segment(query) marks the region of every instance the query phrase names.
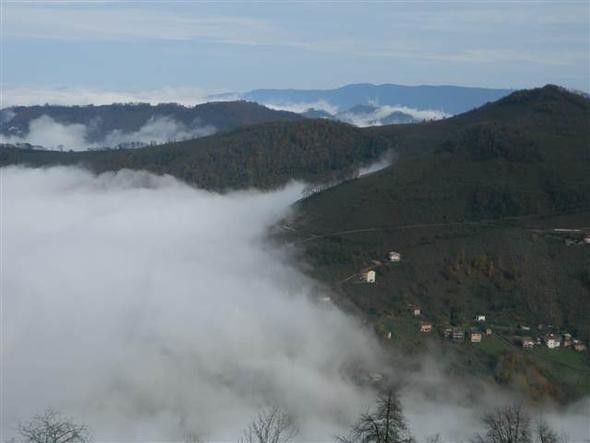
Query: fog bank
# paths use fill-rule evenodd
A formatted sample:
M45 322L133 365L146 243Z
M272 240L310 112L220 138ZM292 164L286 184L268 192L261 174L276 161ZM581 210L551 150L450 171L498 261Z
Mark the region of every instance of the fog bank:
M199 121L189 126L169 116L161 116L155 115L148 119L143 126L136 131L126 132L118 129L108 132L100 142L89 142L88 134L92 131L91 125L77 124L63 124L46 115L42 115L41 117L31 120L26 134L9 136L2 136L2 142L13 144L26 143L51 149L61 148L69 150L83 150L107 147L111 148L122 147L130 147L132 143L145 144L156 144L202 137L215 133L216 129L211 125L201 125Z
M91 425L97 440L139 441L158 440L171 441L189 431L205 432L215 440L234 440L258 408L272 402L283 406L297 416L305 439L327 439L369 402L373 393L359 388L350 380L351 368L360 365L374 371L378 360L374 343L354 322L330 306L311 303L312 284L288 265L283 255L264 242L265 229L285 214L288 205L300 196L301 187L295 184L279 192L268 194L243 192L222 196L195 190L169 177L156 177L145 173L124 171L95 177L83 170L60 168L42 170L3 168L4 347L3 352L5 429L51 405Z
M190 431L205 434L210 441L234 441L260 407L275 403L293 414L301 430L300 441L333 441L333 434L343 431L373 403L375 391L366 380L371 373L380 372L400 384L402 402L412 430L420 442L437 432L448 442L465 441L480 429L479 419L486 410L513 400L509 393L473 380L456 380L444 375L445 356L434 353L432 357L413 362L404 354L386 361L383 351L362 326L321 298L329 294L293 268L287 252L266 241L267 228L285 216L291 203L300 198L303 185L294 184L273 193L241 192L220 195L197 190L172 178L128 171L95 175L77 168L28 169L12 167L0 169L2 200L2 342L3 411L0 426L8 438L17 423L51 406L89 425L97 441L176 441ZM558 430L568 432L575 443L587 437L588 400L567 408L534 411L533 416L543 413Z

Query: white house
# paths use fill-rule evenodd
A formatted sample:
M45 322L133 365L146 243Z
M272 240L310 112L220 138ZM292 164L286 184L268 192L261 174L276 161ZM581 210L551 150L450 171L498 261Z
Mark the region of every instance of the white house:
M475 321L481 322L485 322L486 320L486 316L484 315L476 315L475 317Z
M368 271L362 273L363 280L367 283L375 283L376 278L376 274L374 270L368 270Z
M389 261L392 262L400 262L401 260L401 255L399 252L391 251L388 254Z
M545 342L546 346L550 349L555 349L561 346L561 336L557 334L547 334L545 337Z

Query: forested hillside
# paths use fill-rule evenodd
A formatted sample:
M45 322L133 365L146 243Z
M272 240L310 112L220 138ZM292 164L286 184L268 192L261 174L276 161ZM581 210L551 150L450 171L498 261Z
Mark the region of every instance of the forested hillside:
M137 149L77 152L38 151L4 147L0 153L0 165L23 164L32 166L67 165L82 165L98 173L126 168L133 169L142 169L159 174L169 174L202 188L220 190L254 187L268 189L283 185L292 179L311 181L332 181L341 177L348 177L354 170L375 160L391 146L384 138L368 134L350 125L324 120L303 120L294 122L278 122L249 126L229 132L193 140Z
M421 306L423 318L432 321L439 332L450 326L468 327L476 314L487 314L488 322L507 338L519 333L518 325L546 325L588 340L590 336L590 246L581 241L584 234L590 232L590 100L553 86L517 92L495 103L445 121L369 130L391 140L404 155L391 167L314 195L298 203L296 216L288 222L288 240L298 245L310 273L335 287L346 305L352 305L378 327L386 326L403 338L409 304ZM525 359L505 360L512 350L499 345L491 351L486 345L471 350L471 364L507 383L530 369ZM563 398L590 391L590 365L574 375L537 368L542 377L530 376L539 396L546 394ZM375 285L360 284L360 270L370 268L376 271ZM401 252L402 260L397 264L387 263L388 251ZM413 333L419 336L416 319Z

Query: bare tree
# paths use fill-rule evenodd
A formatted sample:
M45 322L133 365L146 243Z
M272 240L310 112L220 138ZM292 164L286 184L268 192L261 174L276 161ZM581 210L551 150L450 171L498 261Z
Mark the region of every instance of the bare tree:
M186 432L183 437L183 443L203 443L205 442L205 438L202 434L198 432L190 431L191 432Z
M437 434L429 436L426 439L426 443L443 443L442 439L439 433L437 433Z
M491 413L484 416L482 420L486 428L485 434L476 436L474 443L532 443L530 428L530 419L520 404L514 404L497 409Z
M535 430L535 438L537 443L567 443L569 440L568 436L565 433L560 435L554 430L550 427L546 420L541 417L536 423Z
M378 397L375 411L362 414L359 420L352 427L348 436L341 436L337 437L338 442L343 443L412 443L416 440L411 436L402 412L402 407L396 394L392 389Z
M87 443L91 441L90 433L85 425L80 425L75 423L70 419L53 410L47 410L44 414L33 417L29 422L23 423L18 426L18 432L23 443Z
M261 411L244 432L242 437L238 443L288 443L294 440L298 433L298 429L290 416L277 406Z

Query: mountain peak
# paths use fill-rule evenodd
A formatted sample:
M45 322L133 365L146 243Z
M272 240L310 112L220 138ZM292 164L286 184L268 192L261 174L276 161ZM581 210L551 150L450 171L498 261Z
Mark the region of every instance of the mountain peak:
M576 92L554 84L548 84L542 87L516 91L498 101L498 103L505 104L511 104L526 103L530 104L545 103L568 102L584 106L588 106L589 102L588 97L586 94Z

